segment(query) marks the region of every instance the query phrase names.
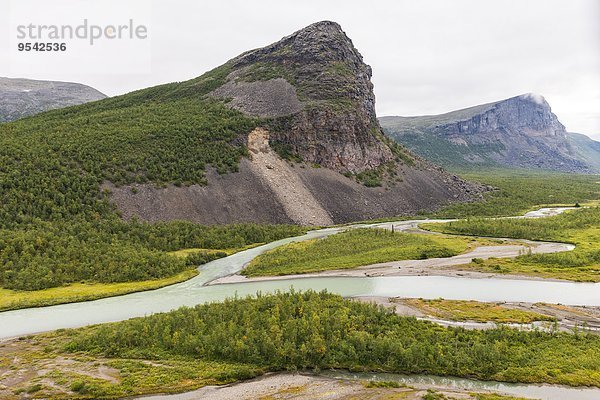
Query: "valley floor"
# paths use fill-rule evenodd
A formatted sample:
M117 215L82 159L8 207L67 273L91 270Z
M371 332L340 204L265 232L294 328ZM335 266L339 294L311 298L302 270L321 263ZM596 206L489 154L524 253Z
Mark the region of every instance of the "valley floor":
M53 333L10 340L0 344L0 398L45 398L91 398L92 393L105 393L106 398L135 394L168 393L194 390L205 387L194 394L179 395L173 399L218 398L262 398L267 399L314 398L315 390L324 390L335 399L365 398L450 399L500 399L496 395L478 394L446 388L416 387L370 387L367 383L297 375L269 375L263 378L218 388L213 387L262 375L266 370L261 366L226 361L217 362L180 358L165 359L149 357L120 358L98 357L93 348L87 352L73 353L65 350L64 344L81 331L58 331ZM359 298L359 300L391 307L400 315L417 317L446 326L459 326L478 330L495 328L497 323L508 323L525 330L535 327L554 333L558 330L578 333L581 328L588 333L600 330L600 307L567 307L559 305L522 303L501 303L487 304L457 301L385 298ZM450 257L413 260L393 261L349 269L316 272L302 276L364 276L441 275L474 278L490 277L492 273L473 270L462 271L456 270L466 264L491 258L512 258L527 254L531 256L564 252L569 253L576 247L572 244L515 239L483 239L498 241L474 248L473 243L466 247L467 251ZM584 382L593 382L596 369L592 366L572 381L567 369L561 371L561 381L554 378L555 371L548 367L547 375L531 382L572 382L577 386ZM418 229L419 221L379 224L390 229L427 235ZM576 211L557 221L568 222L572 215L584 218L582 224L598 215L596 210ZM236 282L249 279L238 275L217 279L213 284ZM167 342L176 345L175 332L167 332ZM526 371L515 373L518 379L530 379L530 374ZM254 280L286 279L282 276L250 278ZM587 335L585 339L595 344L596 335ZM523 322L511 320L515 316L531 319ZM564 335L561 339L570 342L574 335ZM428 232L428 236L440 236ZM512 277L501 273L500 277Z
M276 280L283 280L292 278L311 277L371 277L394 276L457 276L471 278L488 278L548 280L550 279L528 275L511 275L462 269L462 266L477 258L484 259L493 258L512 258L529 251L533 253L549 253L574 250L574 246L569 244L555 243L545 243L529 241L523 241L522 244L510 244L491 246L480 246L469 252L450 257L421 260L406 260L367 265L349 269L339 269L303 274L249 277L239 274L231 275L213 281L209 284L221 284Z

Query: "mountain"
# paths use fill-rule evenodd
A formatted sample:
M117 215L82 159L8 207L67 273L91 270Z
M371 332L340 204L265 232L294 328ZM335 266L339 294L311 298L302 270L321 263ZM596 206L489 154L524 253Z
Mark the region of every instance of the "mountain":
M104 94L88 86L76 83L32 80L26 79L15 79L0 77L0 122L6 122L33 115L45 111L81 104L106 98Z
M577 158L585 162L589 166L592 171L600 173L600 142L594 140L583 134L568 132L568 138L570 145L574 152Z
M384 135L375 115L371 70L338 24L326 21L311 25L267 47L247 52L195 79L158 86L87 104L48 112L0 126L0 182L7 189L0 192L0 219L25 221L29 219L55 220L77 218L92 220L111 218L116 211L125 219L136 218L147 221L186 220L208 224L239 222L284 223L324 225L409 213L440 206L450 201L465 201L480 197L482 189L417 157Z
M418 154L445 167L458 168L485 166L497 166L585 173L594 170L592 166L576 152L567 132L543 97L535 94L526 94L504 100L451 112L445 114L413 117L380 117L380 123L386 133Z

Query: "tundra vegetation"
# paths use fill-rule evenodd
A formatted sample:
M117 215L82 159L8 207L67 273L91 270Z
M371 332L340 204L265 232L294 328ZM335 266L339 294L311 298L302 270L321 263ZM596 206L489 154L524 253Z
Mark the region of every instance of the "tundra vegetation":
M486 260L476 259L471 263L463 267L489 272L511 274L521 274L580 281L600 282L600 207L595 206L571 211L556 216L536 219L505 219L471 218L443 224L421 224L424 228L441 232L454 234L517 238L571 243L576 246L574 250L562 252L545 254L535 254L525 253L513 259L490 259Z
M391 231L379 228L352 229L324 238L284 245L259 255L246 266L242 273L248 276L261 276L309 273L335 269L344 269L373 264L401 260L437 258L457 255L473 247L477 244L493 244L492 242L483 240L479 243L476 239L446 236L410 234Z
M230 68L226 65L190 81L164 85L80 106L47 112L36 116L0 125L0 286L9 302L0 305L3 309L26 306L21 300L29 295L10 291L39 291L53 288L58 291L30 297L34 305L51 304L42 299L54 298L70 301L96 297L82 285L99 284L98 295L119 294L138 289L153 288L192 276L193 264L209 260L197 254L187 260L166 253L188 248L218 249L237 248L300 234L305 231L302 227L258 225L252 224L208 227L186 222L143 223L135 220L123 221L108 200L108 194L101 184L108 182L118 185L136 183L188 185L205 183L204 172L209 165L221 173L236 171L239 160L246 152L245 145L234 143L239 134L251 131L258 122L205 95L223 82ZM143 282L139 285L122 285L131 282ZM75 283L78 287L59 290Z
M493 189L485 194L483 201L468 203L456 203L426 216L434 218L458 218L512 216L521 214L546 205L553 205L572 206L576 204L600 199L600 186L597 175L583 175L533 171L529 170L483 169L477 172L469 171L461 171L461 176L466 179L490 185Z
M102 360L118 370L120 378L113 380L93 378L88 375L59 373L51 369L40 379L59 380L81 396L89 398L118 397L158 391L187 390L207 384L247 378L269 371L339 368L360 371L431 374L513 382L600 386L600 336L580 332L573 334L555 332L523 331L502 327L483 331L444 327L410 317L402 317L383 307L344 299L337 295L310 291L301 293L293 292L230 299L220 303L205 304L127 321L39 335L33 338L44 351L36 357L42 359L66 357L81 359ZM52 389L43 386L39 392Z
M498 304L474 301L438 299L422 299L413 298L409 299L402 299L402 303L407 304L420 310L427 315L446 320L484 322L528 324L537 321L556 321L556 318L536 312L510 308Z

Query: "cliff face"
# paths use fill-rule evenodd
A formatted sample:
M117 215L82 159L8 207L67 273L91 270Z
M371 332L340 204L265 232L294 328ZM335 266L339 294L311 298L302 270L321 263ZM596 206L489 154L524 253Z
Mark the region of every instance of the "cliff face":
M474 107L436 116L410 117L386 117L380 120L385 130L397 140L416 152L448 166L464 166L468 164L493 164L511 167L543 169L570 172L588 172L590 168L585 161L579 158L571 145L565 128L559 121L544 98L538 95L526 94L498 102Z
M0 122L7 122L28 116L34 115L41 112L64 107L82 104L92 101L103 99L105 95L91 87L75 83L29 80L27 79L13 79L0 77Z
M339 171L355 173L374 168L395 158L391 149L382 140L382 133L375 114L375 98L371 81L371 68L363 62L363 58L337 23L324 21L309 26L271 45L245 53L229 62L232 70L225 85L215 91L214 95L232 99L231 106L251 115L276 118L271 124L270 142L300 156L305 162L314 163Z

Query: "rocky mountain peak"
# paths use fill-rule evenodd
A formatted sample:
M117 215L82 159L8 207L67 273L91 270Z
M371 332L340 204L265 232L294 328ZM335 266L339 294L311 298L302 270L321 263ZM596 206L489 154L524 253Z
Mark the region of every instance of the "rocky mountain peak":
M375 113L374 108L375 100L371 80L372 72L370 67L364 63L362 56L354 46L339 24L329 21L315 23L265 47L247 52L235 58L231 62L233 68L240 71L242 79L264 79L274 77L284 78L295 87L302 100L341 100L361 102L365 112L374 117Z
M311 58L315 61L345 61L357 59L362 61L362 57L354 47L351 41L342 29L340 25L331 21L322 21L310 25L283 38L280 41L259 49L249 51L234 59L234 63L240 65L256 62L274 56L286 56L290 61L295 60L310 61Z
M372 72L339 24L329 21L315 23L263 48L249 51L233 59L228 63L232 71L229 75L225 84L213 92L215 96L230 99L230 106L250 115L272 119L269 127L271 144L275 147L297 155L306 162L317 164L342 172L356 173L375 168L396 158L393 151L385 140L375 114L375 98L371 81Z
M549 105L546 100L542 95L535 93L529 93L516 97L522 100L532 102L538 105L543 106L547 106L549 109Z
M549 104L544 97L538 94L530 93L518 96L496 103L493 113L497 115L498 121L504 128L520 130L524 134L535 133L536 136L559 137L564 140L567 134L564 125L562 125L555 114L553 113Z
M569 139L565 127L552 111L548 102L540 94L528 93L499 101L472 107L443 114L418 117L388 117L381 120L390 135L416 152L446 166L477 164L501 165L511 167L543 169L570 172L589 172L589 166L578 157Z

